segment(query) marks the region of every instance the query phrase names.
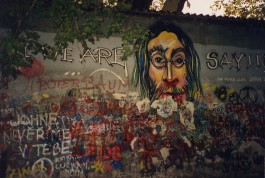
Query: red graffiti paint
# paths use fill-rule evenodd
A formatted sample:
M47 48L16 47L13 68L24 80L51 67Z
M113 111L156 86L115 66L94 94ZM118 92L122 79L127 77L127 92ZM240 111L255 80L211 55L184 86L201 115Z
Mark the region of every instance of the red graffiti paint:
M36 59L32 62L31 66L27 67L18 67L18 69L21 73L24 76L28 78L31 78L45 74L44 73L44 67L41 61L37 59Z

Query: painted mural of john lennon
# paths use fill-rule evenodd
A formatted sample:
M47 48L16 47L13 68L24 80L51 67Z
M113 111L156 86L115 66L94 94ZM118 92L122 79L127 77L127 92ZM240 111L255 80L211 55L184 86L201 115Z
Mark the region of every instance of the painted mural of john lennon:
M134 86L139 86L139 92L142 97L148 97L151 102L165 96L171 96L174 100L179 102L194 99L198 94L202 94L202 90L199 73L200 69L200 64L198 55L194 48L192 41L181 29L174 25L161 22L157 22L149 28L150 32L148 38L144 41L137 41L136 44L139 48L136 54L136 61L133 73L132 82Z

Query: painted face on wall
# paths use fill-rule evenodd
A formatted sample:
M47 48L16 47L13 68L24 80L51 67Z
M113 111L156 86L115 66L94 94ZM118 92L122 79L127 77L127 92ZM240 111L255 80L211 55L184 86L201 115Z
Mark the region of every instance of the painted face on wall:
M180 42L178 38L175 33L163 31L156 37L151 40L148 44L148 52L150 57L150 61L149 74L150 78L154 83L156 87L156 92L159 92L161 96L170 95L170 96L183 95L185 92L186 78L187 67L186 66L186 58L184 50L184 46Z

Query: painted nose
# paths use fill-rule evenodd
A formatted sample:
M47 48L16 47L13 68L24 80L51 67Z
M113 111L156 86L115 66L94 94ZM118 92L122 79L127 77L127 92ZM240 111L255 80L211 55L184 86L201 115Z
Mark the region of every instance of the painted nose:
M173 75L172 64L171 62L167 62L167 72L166 79L170 80L169 81L173 79Z

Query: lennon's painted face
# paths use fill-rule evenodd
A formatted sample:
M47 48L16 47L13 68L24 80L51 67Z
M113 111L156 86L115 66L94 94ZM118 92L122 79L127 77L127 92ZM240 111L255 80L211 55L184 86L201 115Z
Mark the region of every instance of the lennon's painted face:
M184 46L180 42L178 38L175 33L163 31L156 37L151 40L148 44L148 51L150 58L150 62L149 73L150 79L154 82L156 87L156 91L163 95L172 95L170 96L179 95L183 95L185 92L184 87L186 84L186 71L187 73L186 60L187 60L184 51Z

